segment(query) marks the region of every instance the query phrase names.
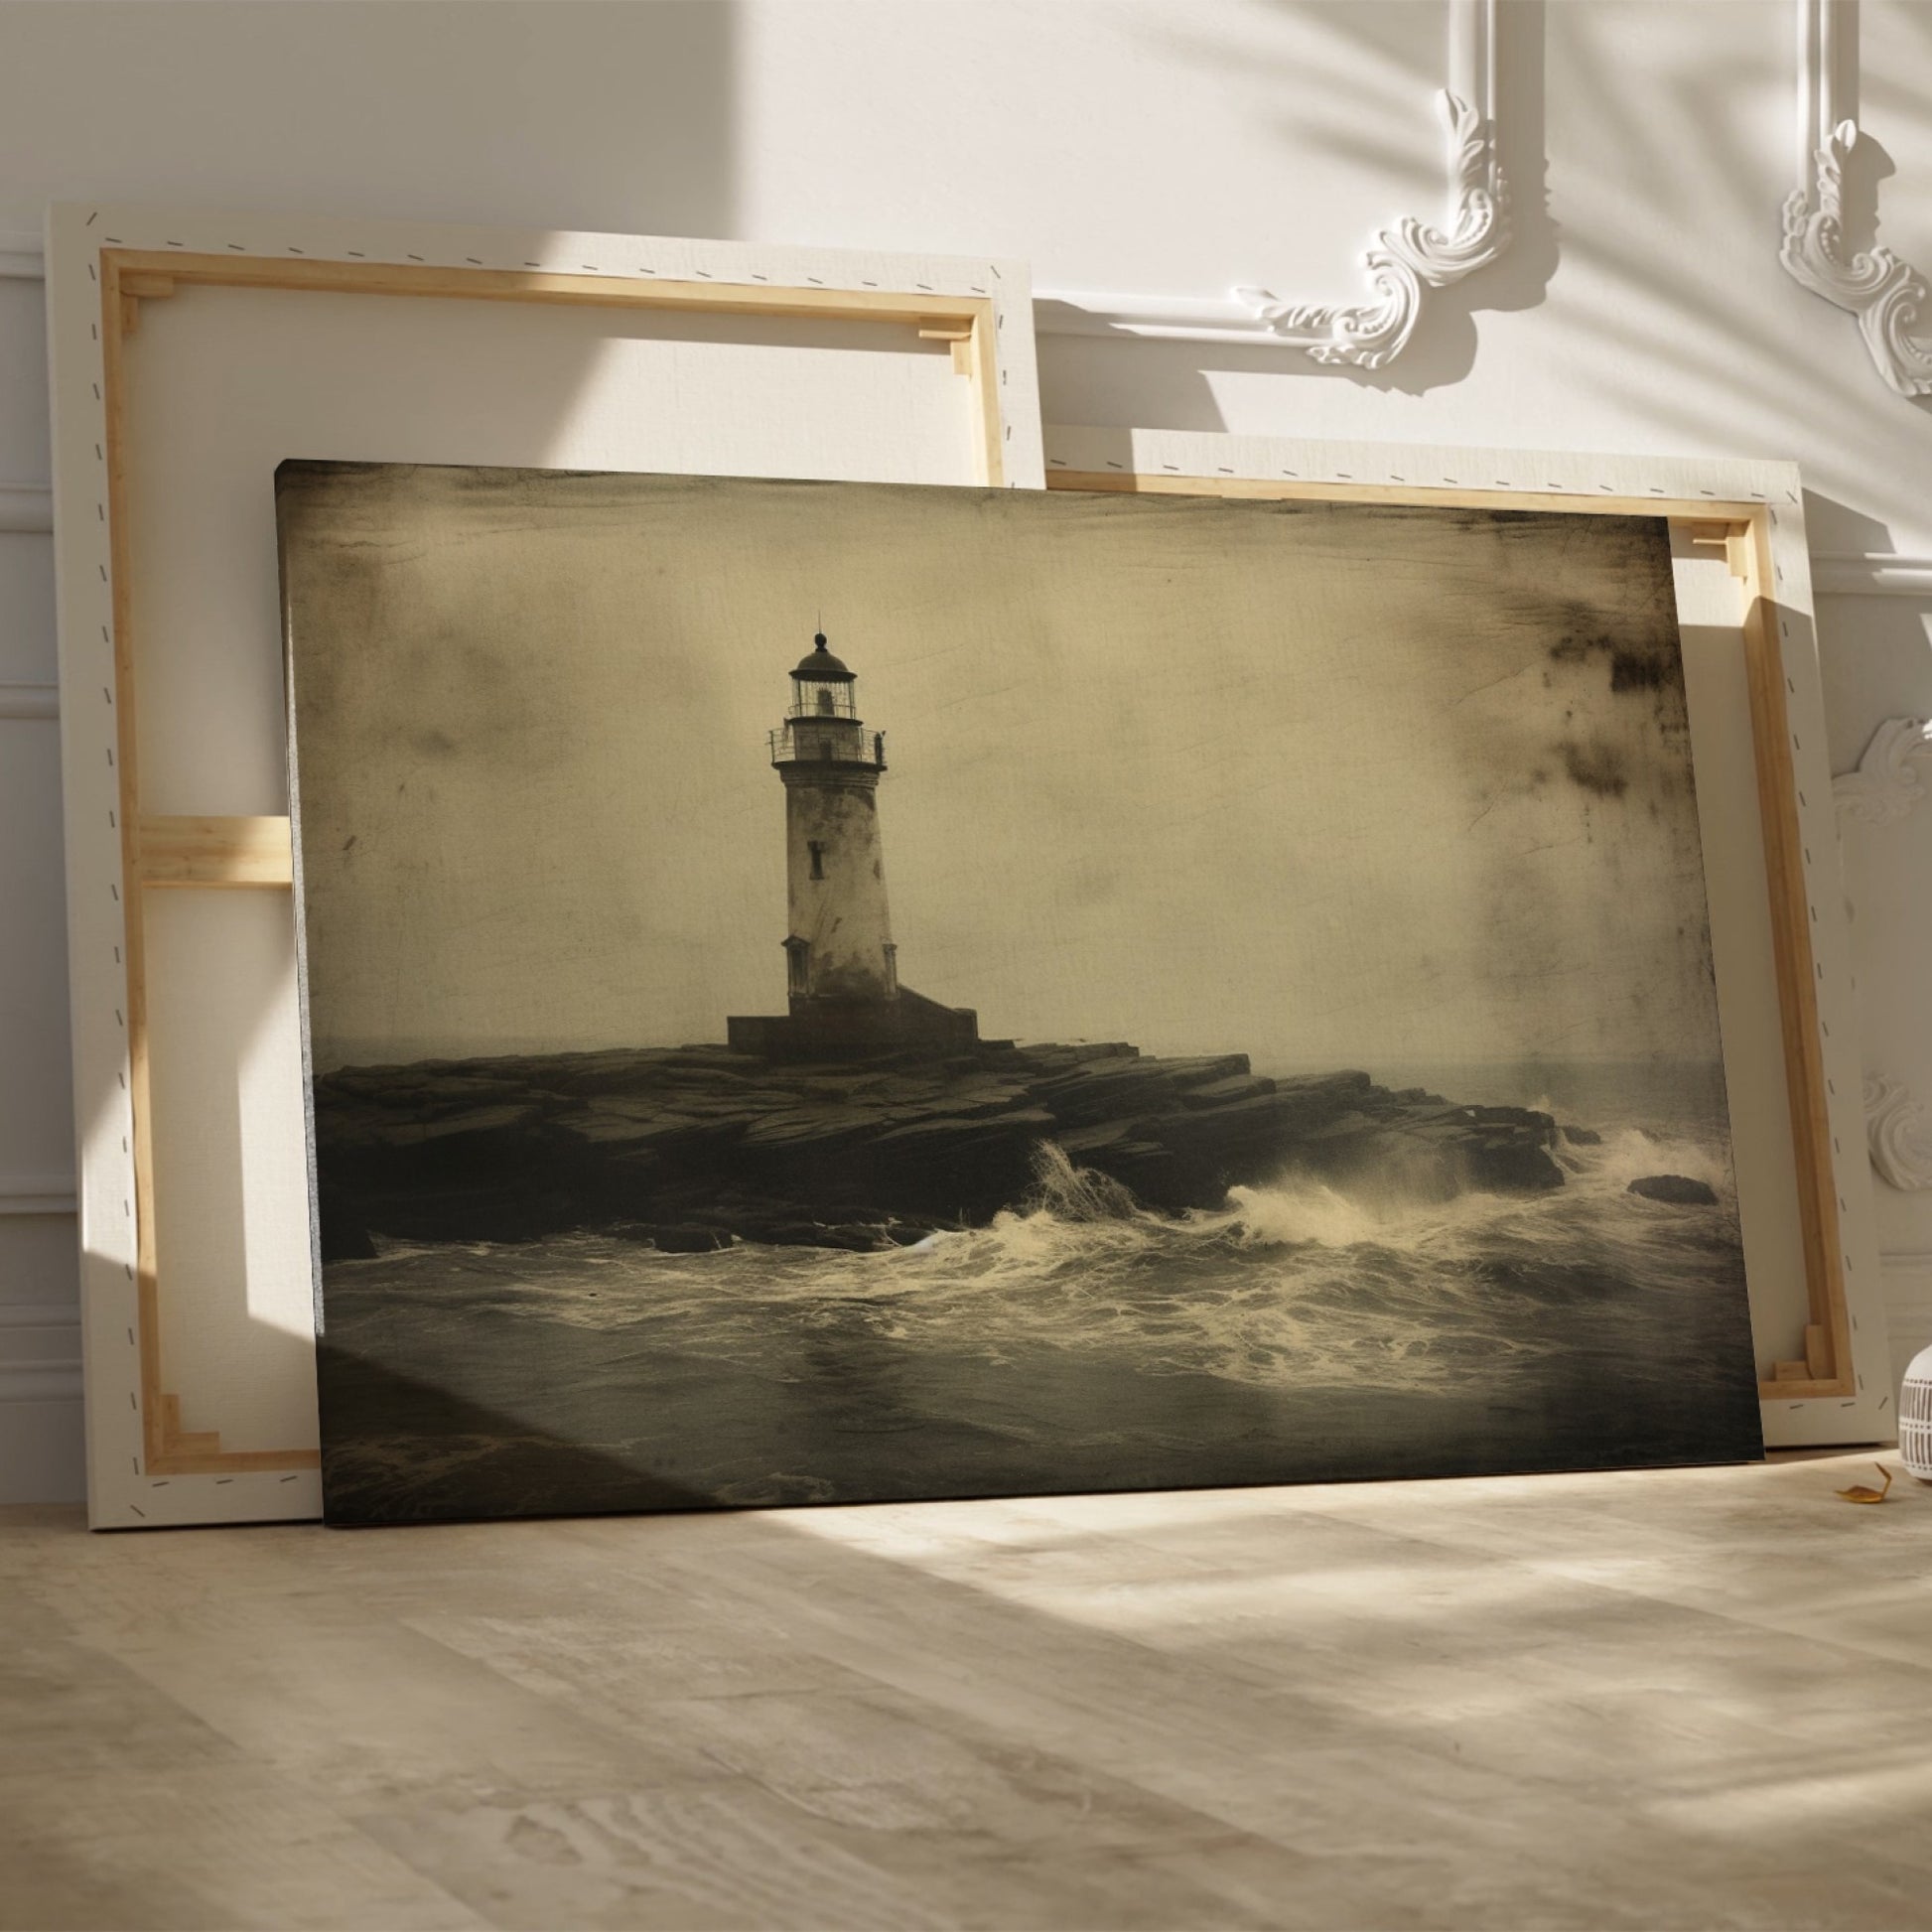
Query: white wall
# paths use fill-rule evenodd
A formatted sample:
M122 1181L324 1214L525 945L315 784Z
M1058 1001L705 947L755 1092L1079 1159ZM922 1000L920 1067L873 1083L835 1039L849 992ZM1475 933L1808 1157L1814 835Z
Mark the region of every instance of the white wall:
M1040 289L1219 295L1238 282L1303 299L1356 296L1362 245L1392 215L1437 211L1443 164L1429 97L1445 78L1446 11L1433 0L694 0L689 4L242 5L0 6L0 232L35 230L48 198L80 196L1028 256ZM1794 174L1795 32L1789 0L1506 0L1499 112L1516 192L1516 239L1507 258L1443 296L1407 354L1376 376L1323 369L1286 349L1049 338L1041 355L1047 419L1485 445L1772 456L1805 466L1814 552L1932 554L1932 404L1903 401L1879 383L1850 318L1799 289L1777 265L1778 209ZM71 1218L45 1212L69 1185L54 729L42 694L0 693L0 1494L77 1494L79 1479ZM1932 928L1917 882L1932 854L1932 809L1850 837L1870 1066L1932 1101L1932 1030L1918 1012ZM1932 266L1932 4L1864 0L1863 108L1888 244ZM1820 604L1836 769L1851 767L1881 719L1932 712L1932 598L1837 592ZM4 485L47 478L38 285L0 279L0 524L34 520ZM47 537L0 526L0 687L49 685L54 664ZM1878 1186L1897 1353L1932 1338L1932 1193Z

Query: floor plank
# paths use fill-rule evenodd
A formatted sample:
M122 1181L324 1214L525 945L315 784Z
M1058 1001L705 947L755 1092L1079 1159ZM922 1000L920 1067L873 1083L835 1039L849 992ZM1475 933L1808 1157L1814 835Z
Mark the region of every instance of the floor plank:
M0 1509L0 1927L845 1928L1932 1927L1932 1489L1903 1480L1883 1509L1850 1509L1832 1494L1870 1464L1866 1454L1724 1469L337 1532L304 1525L90 1538L73 1511Z

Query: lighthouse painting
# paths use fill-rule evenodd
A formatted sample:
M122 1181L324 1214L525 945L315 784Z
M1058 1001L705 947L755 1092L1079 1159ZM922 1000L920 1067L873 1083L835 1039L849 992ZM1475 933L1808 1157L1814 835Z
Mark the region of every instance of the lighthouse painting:
M343 463L287 463L278 475L314 1218L326 1513L342 1523L1380 1477L1731 1459L1760 1452L1752 1350L1667 529L1645 518Z

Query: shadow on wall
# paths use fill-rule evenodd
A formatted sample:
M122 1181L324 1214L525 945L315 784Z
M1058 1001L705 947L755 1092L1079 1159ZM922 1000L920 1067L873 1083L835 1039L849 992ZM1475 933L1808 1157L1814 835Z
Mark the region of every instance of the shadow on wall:
M1894 157L1865 126L1862 97L1864 80L1871 79L1871 91L1882 103L1878 114L1884 124L1926 123L1932 116L1922 92L1896 85L1893 69L1867 69L1861 51L1861 15L1856 5L1838 11L1835 112L1857 123L1856 140L1843 157L1840 254L1852 262L1883 246L1921 275L1927 258L1923 250L1923 196L1913 205L1909 192L1884 187L1899 174ZM1926 340L1924 316L1908 305L1905 336L1920 343ZM1907 398L1909 405L1932 418L1932 394ZM1894 10L1907 19L1925 10L1907 7ZM1907 61L1905 74L1916 79L1917 66Z
M34 228L45 201L88 197L543 226L565 209L586 227L701 235L733 233L738 198L733 100L738 15L729 0L702 5L475 7L453 28L447 11L397 7L324 8L146 7L13 10L5 22L0 76L0 227ZM610 337L650 333L653 322L591 311L576 364L565 353L537 378L519 364L495 387L492 425L533 424L536 435L569 418ZM34 1456L34 1490L76 1495L81 1464L71 1403L8 1404L0 1421L31 1433L0 1444L9 1476ZM17 1059L27 1035L65 1040L67 1021L57 1007L18 1004L4 1017L0 1060ZM211 1109L181 1143L184 1154L236 1145L236 1100L218 1089L190 1097ZM246 1302L239 1228L208 1236L220 1308ZM20 482L47 475L43 400L20 413L12 476ZM271 1383L291 1374L289 1337L265 1327L261 1366ZM111 1070L78 1101L84 1122L123 1104ZM271 625L260 686L275 744L280 696ZM254 500L272 573L274 538L265 490ZM432 382L461 376L444 349L427 364ZM52 1307L71 1301L70 1274L41 1296ZM29 283L9 282L9 302L26 318ZM351 438L343 455L366 457L383 444ZM51 835L55 878L60 874L58 810ZM40 290L26 326L38 340ZM273 799L234 808L273 811Z
M1508 186L1511 238L1500 259L1459 283L1431 291L1420 327L1409 345L1383 369L1326 368L1308 357L1263 350L1267 370L1308 375L1338 375L1360 386L1420 395L1468 376L1479 346L1475 311L1523 312L1541 303L1558 263L1558 229L1550 213L1545 129L1545 0L1514 0L1496 9L1496 99L1492 104L1500 165ZM1445 38L1418 43L1396 8L1356 7L1315 9L1311 15L1332 35L1336 54L1324 84L1339 96L1347 74L1370 63L1413 70L1418 120L1423 121L1431 92L1446 85ZM1386 140L1356 126L1329 144L1338 153L1388 168L1405 166L1411 142ZM1318 266L1319 288L1295 287L1295 295L1343 300L1373 299L1356 262ZM1416 206L1392 211L1391 221L1409 214L1433 225L1441 222L1442 191L1433 186ZM1272 5L1311 17L1296 0L1271 0ZM1235 350L1250 367L1253 351Z
M91 197L225 207L237 203L237 157L246 156L244 205L343 215L550 226L562 209L587 230L729 236L738 215L733 101L738 10L729 0L700 4L469 6L456 26L444 9L112 5L9 10L0 84L0 196L25 217L47 200ZM220 129L218 140L184 138L196 126Z
M1422 322L1408 346L1382 369L1323 365L1295 347L1084 337L1040 342L1044 387L1057 354L1119 359L1118 387L1164 398L1158 422L1164 428L1218 432L1228 427L1205 377L1208 371L1343 380L1360 387L1421 395L1466 378L1473 366L1479 342L1475 311L1524 311L1540 304L1558 263L1558 229L1550 214L1545 144L1545 0L1514 0L1497 11L1495 119L1499 154L1510 195L1511 241L1499 261L1449 287L1430 290ZM1384 228L1408 216L1439 226L1445 215L1440 142L1431 110L1432 95L1447 84L1447 34L1418 39L1408 9L1367 6L1304 8L1292 0L1267 0L1329 34L1334 54L1316 77L1300 68L1279 74L1283 98L1309 104L1296 110L1300 132L1316 134L1324 152L1395 178L1414 177L1418 126L1427 130L1431 177L1411 203L1389 207ZM1258 238L1254 277L1286 300L1372 304L1377 296L1358 255L1313 263L1297 253L1290 181L1281 230ZM1414 104L1413 122L1389 128L1386 101L1369 97L1359 78L1365 69L1395 71ZM1227 61L1227 49L1196 36L1170 40L1173 57L1198 63Z
M1885 126L1927 119L1928 108L1921 88L1914 85L1919 69L1909 62L1902 70L1875 66L1867 72L1861 51L1861 17L1858 8L1842 9L1835 24L1838 46L1836 67L1837 110L1859 122L1858 138L1844 163L1843 249L1848 256L1862 253L1882 242L1922 266L1923 207L1913 211L1922 218L1894 222L1895 233L1883 233L1884 218L1880 205L1886 184L1899 172L1894 158L1865 126L1864 96L1868 93L1877 104L1873 118ZM1932 9L1907 6L1894 9L1891 24L1924 39L1932 52Z
M1825 691L1833 770L1842 773L1855 768L1869 743L1876 719L1887 714L1932 717L1932 596L1848 596L1819 579L1820 562L1833 556L1888 556L1896 550L1889 524L1822 492L1806 488L1804 504L1814 569L1815 622L1822 655L1831 672Z
M1564 8L1558 74L1566 74L1564 137L1573 152L1616 155L1615 182L1574 179L1565 194L1587 209L1566 237L1566 256L1582 278L1618 290L1617 302L1576 303L1566 308L1566 377L1582 402L1600 402L1670 438L1664 447L1741 451L1806 461L1847 480L1842 453L1864 444L1860 481L1875 476L1887 443L1923 427L1932 398L1898 398L1876 375L1852 318L1799 287L1777 261L1779 207L1794 184L1789 146L1766 127L1764 102L1790 100L1796 81L1785 24L1748 9L1732 9L1740 32L1730 53L1726 85L1714 92L1708 63L1689 37L1671 43L1639 87L1578 89L1575 74L1610 64L1615 44L1592 8ZM1850 211L1849 235L1876 232L1869 199L1890 162L1875 154L1850 185L1868 205ZM1833 522L1822 518L1809 527L1813 549L1875 547ZM1697 228L1685 224L1686 182L1699 184ZM1685 244L1712 237L1694 256Z

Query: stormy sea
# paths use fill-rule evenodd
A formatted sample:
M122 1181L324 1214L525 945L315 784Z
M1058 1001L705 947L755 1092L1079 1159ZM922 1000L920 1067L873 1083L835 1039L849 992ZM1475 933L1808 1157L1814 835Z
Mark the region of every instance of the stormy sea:
M331 1520L360 1522L570 1511L791 1504L1749 1459L1760 1452L1753 1364L1721 1079L1681 1069L1537 1068L1417 1067L1414 1077L1589 1125L1590 1135L1556 1150L1566 1184L1545 1193L1414 1197L1383 1177L1341 1185L1297 1174L1231 1190L1220 1208L1162 1214L1047 1142L1028 1196L983 1225L867 1252L744 1241L701 1253L665 1252L619 1232L576 1230L516 1242L374 1240L372 1256L327 1263L322 1356L326 1486ZM1716 1202L1662 1202L1630 1192L1630 1181L1662 1173L1707 1182Z

